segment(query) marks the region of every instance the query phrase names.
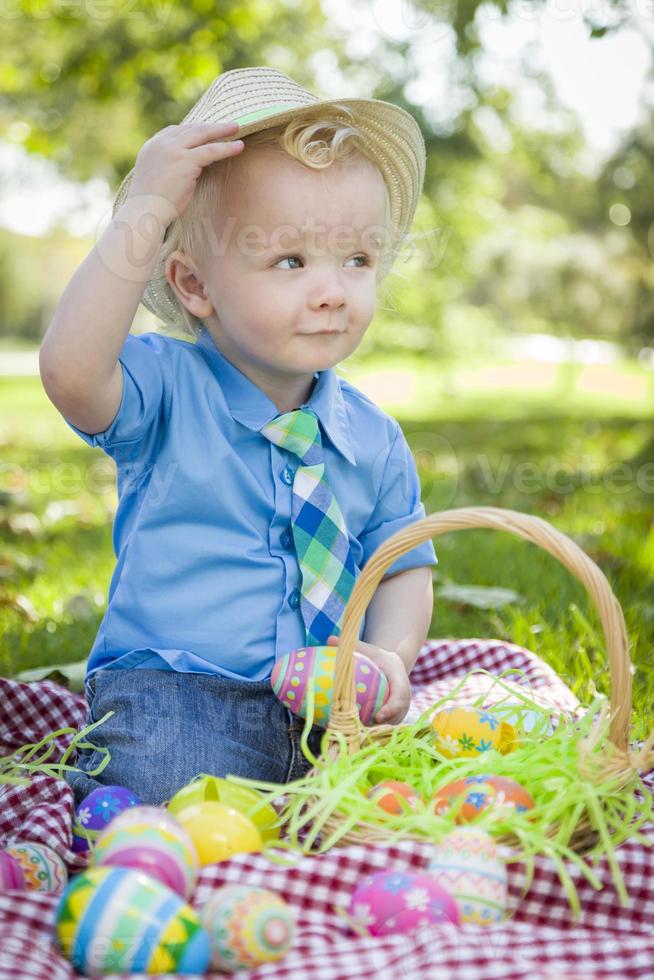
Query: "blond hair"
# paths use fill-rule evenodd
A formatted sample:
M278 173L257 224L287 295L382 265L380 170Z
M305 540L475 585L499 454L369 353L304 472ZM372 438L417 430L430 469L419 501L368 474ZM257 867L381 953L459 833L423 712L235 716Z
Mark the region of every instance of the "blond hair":
M322 170L336 163L355 161L364 157L377 166L367 150L363 136L355 124L353 114L349 107L336 103L307 110L287 123L251 134L243 138L247 147L276 147L307 167ZM184 212L168 227L162 248L161 259L164 269L169 258L176 250L199 259L210 253L210 240L215 231L208 216L220 213L232 169L232 157L204 168L199 178L192 198ZM376 266L377 287L390 271L394 234L388 188L384 179L385 201L385 212L380 252ZM203 322L187 309L171 287L179 314L179 321L173 325L196 337L203 326Z

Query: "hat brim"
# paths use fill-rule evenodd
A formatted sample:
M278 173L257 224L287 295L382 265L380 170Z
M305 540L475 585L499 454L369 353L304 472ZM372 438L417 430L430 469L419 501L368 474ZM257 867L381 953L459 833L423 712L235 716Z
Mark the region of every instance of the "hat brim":
M181 122L218 122L230 119L242 120L238 132L223 141L228 142L284 124L299 116L312 115L322 107L345 106L352 112L354 119L343 118L344 123L352 122L360 131L367 152L382 174L389 192L395 247L389 261L389 269L403 238L411 226L423 184L426 164L425 144L418 124L410 114L400 107L382 100L343 98L313 101L299 106L268 106L258 112L255 119L251 114L239 117L233 113L223 119L219 112L201 114L201 99ZM162 265L158 262L146 287L141 301L145 307L166 322L173 322L179 318L178 306L164 273ZM112 211L113 216L127 199L134 171L133 167L123 180L116 194Z

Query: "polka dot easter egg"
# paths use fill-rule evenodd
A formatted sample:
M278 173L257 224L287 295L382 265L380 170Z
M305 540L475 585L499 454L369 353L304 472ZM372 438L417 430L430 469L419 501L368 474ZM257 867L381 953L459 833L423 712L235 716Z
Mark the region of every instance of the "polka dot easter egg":
M436 846L427 870L437 883L454 898L458 906L462 923L471 923L479 925L491 925L501 922L505 916L507 904L507 877L506 866L498 857L495 843L490 835L480 828L470 827L460 827L445 836Z
M492 749L505 754L518 744L515 728L491 712L474 708L452 707L436 713L431 720L431 726L436 734L436 748L446 758L469 757L477 757L481 754Z
M20 867L24 878L24 882L26 890L58 894L62 892L66 886L68 878L66 866L62 859L57 853L47 846L36 842L14 842L5 849L5 853L15 860Z
M94 866L120 866L139 870L157 879L182 897L189 898L195 886L199 865L196 849L188 834L174 818L163 809L146 806L140 806L128 809L113 819L107 829L102 832L96 842L91 861Z
M367 798L375 801L379 807L388 813L396 815L411 810L415 810L421 801L415 789L408 784L400 781L390 780L385 780L370 789L367 794Z
M56 910L55 925L57 940L62 951L78 972L88 976L131 973L162 974L203 974L209 966L211 952L209 936L202 927L195 911L178 896L160 882L140 872L125 868L94 867L75 877L61 898Z
M512 810L520 813L529 810L535 805L529 793L516 781L508 777L489 775L478 775L455 780L438 789L434 796L434 811L438 814L446 814L452 807L456 811L456 823L465 823L473 820L488 808L492 808L504 816Z
M347 914L353 927L374 936L382 936L396 933L405 934L422 925L448 923L459 924L460 919L458 908L453 898L428 874L394 871L383 871L366 878L352 895Z
M271 684L276 696L295 714L305 718L307 707L307 691L312 689L314 693L314 723L324 727L328 724L331 708L337 647L328 645L302 648L294 651L277 661L272 671ZM375 715L389 697L389 686L385 673L364 654L354 653L356 701L362 723L366 725L372 724Z
M288 952L294 938L295 920L291 910L282 898L265 889L251 886L228 885L215 892L201 911L200 918L210 937L213 951L212 964L215 968L228 972L254 968L260 964L278 961Z
M25 878L20 863L13 857L5 851L0 851L0 893L17 890L22 891L26 889L26 885Z
M127 788L115 785L97 787L84 799L77 809L73 824L73 850L77 853L85 853L90 849L91 843L95 842L100 834L108 825L113 818L128 808L136 806L141 803L138 797Z

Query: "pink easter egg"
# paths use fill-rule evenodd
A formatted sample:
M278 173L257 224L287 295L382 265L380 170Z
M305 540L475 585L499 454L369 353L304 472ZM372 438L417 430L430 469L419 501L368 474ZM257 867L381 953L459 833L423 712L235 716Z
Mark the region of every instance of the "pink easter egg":
M305 717L307 709L307 693L312 687L314 692L314 723L325 727L328 723L331 710L337 647L326 645L301 648L293 651L276 662L271 675L271 685L276 695L294 714ZM365 725L373 724L373 718L389 697L389 686L385 673L365 654L354 653L356 703L361 721Z
M23 874L26 890L58 894L65 889L68 879L67 867L61 857L52 849L41 843L26 841L14 841L7 847L5 852L19 864Z
M158 880L183 897L189 899L194 889L199 868L198 856L194 845L187 832L165 809L148 806L132 807L116 816L96 841L91 861L93 866L118 866L141 871Z
M26 887L25 877L20 864L13 856L4 851L0 851L0 893L15 890L25 891Z
M423 925L450 923L458 925L460 920L457 904L449 894L426 874L400 871L381 871L365 879L352 895L348 911L350 917L354 924L364 928L370 935L381 936L395 933L405 934Z

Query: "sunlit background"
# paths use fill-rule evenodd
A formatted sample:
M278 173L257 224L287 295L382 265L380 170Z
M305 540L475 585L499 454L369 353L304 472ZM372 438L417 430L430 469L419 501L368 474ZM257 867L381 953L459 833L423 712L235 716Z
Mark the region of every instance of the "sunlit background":
M337 370L400 420L417 461L426 511L475 504L508 507L542 516L570 535L606 571L624 608L636 670L636 700L644 720L654 704L654 684L648 668L654 631L654 67L654 4L646 0L523 0L516 2L465 0L284 0L278 3L202 0L59 4L41 0L18 0L0 12L0 448L0 672L79 661L88 652L102 615L114 562L110 527L117 500L112 460L78 440L48 400L38 378L38 348L66 283L107 225L114 193L147 137L181 118L220 71L252 65L275 66L324 98L374 96L406 107L419 121L427 146L427 173L411 239L395 265L391 287L359 349ZM543 654L581 696L609 688L602 638L578 584L548 556L501 535L474 531L439 539L433 636L499 636ZM156 319L140 307L132 330L159 330Z

